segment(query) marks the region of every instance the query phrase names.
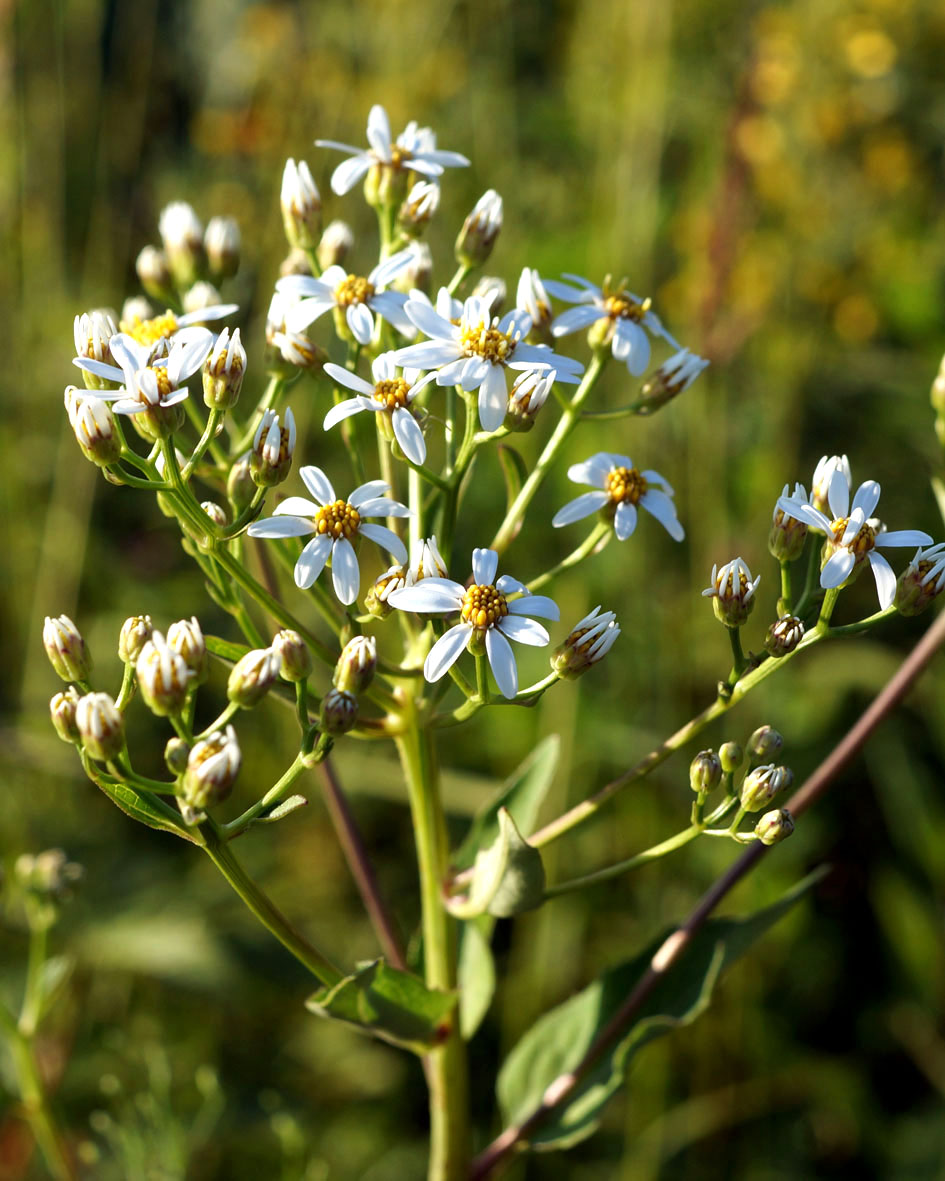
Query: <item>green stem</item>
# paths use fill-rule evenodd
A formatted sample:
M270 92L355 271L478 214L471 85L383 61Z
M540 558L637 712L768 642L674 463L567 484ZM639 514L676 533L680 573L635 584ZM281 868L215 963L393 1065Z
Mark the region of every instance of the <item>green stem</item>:
M305 763L300 755L295 760L272 788L254 804L233 821L219 826L219 830L227 841L242 834L256 819L270 808L281 802L306 768Z
M816 626L817 632L825 635L829 629L829 622L839 597L840 588L831 588L826 591L819 616Z
M211 819L204 823L205 851L227 881L250 910L280 943L324 985L330 987L342 980L342 973L295 928L248 875L221 836L221 831Z
M728 627L728 631L733 657L733 667L728 679L728 684L733 685L738 681L748 664L742 647L739 627Z
M448 285L447 289L451 295L454 295L473 269L472 267L461 263L454 274Z
M581 561L595 551L602 541L605 545L615 533L610 523L598 522L586 539L568 555L553 567L536 578L528 584L530 591L534 592L545 585L560 573Z
M485 656L477 653L475 660L477 688L477 692L480 700L483 704L489 704L489 688L488 675Z
M792 613L792 579L791 562L780 560L781 596L778 605L778 614L781 616Z
M182 478L186 482L205 453L214 441L223 422L224 414L216 409L211 409L208 418L206 426L191 457L187 462L182 472ZM221 452L220 455L215 457L220 464L225 461Z

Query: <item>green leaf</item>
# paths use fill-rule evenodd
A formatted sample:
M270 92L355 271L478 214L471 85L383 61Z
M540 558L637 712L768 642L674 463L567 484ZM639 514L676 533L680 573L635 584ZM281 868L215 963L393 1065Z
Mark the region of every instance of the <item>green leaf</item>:
M307 999L306 1007L318 1016L339 1020L392 1043L421 1054L445 1041L452 1030L457 999L455 994L430 989L416 976L389 966L380 959L363 966L331 988L323 988Z
M693 1021L707 1007L713 989L722 972L787 912L823 875L823 869L808 876L774 904L742 919L710 919L698 932L679 962L660 980L627 1029L601 1055L570 1094L529 1137L527 1143L533 1150L544 1151L567 1148L589 1136L597 1128L604 1106L623 1083L633 1057L647 1042ZM560 1077L576 1069L595 1040L628 997L664 941L664 935L631 960L613 968L588 987L539 1019L517 1044L501 1068L497 1084L499 1102L505 1124L518 1124L528 1118L540 1105L548 1087Z
M454 916L467 919L486 913L498 917L509 917L540 906L544 899L545 875L540 853L521 837L508 811L501 807L498 813L499 831L493 844L477 854L467 895L455 894L446 900L445 905Z
M42 965L40 979L41 1013L45 1014L54 1006L58 997L72 973L75 966L75 958L69 955L63 954L47 958Z
M541 741L513 773L495 796L474 818L464 841L453 857L453 864L459 871L472 866L479 851L493 845L500 832L498 814L503 807L510 813L519 829L529 832L534 826L539 809L550 786L559 762L560 740L557 735L550 735Z
M487 1013L494 994L496 981L495 966L489 941L494 924L489 915L461 924L458 964L459 1014L461 1035L465 1041L471 1039Z
M212 635L205 635L206 648L210 654L228 663L235 664L250 650L246 645L236 644Z
M170 808L139 793L123 783L106 784L99 783L100 787L118 807L130 817L152 828L171 833L194 844L202 844L202 838L194 832L188 830L181 821L179 824Z
M266 814L257 818L257 823L268 823L277 821L294 812L298 809L307 805L308 801L304 796L296 794L289 797Z

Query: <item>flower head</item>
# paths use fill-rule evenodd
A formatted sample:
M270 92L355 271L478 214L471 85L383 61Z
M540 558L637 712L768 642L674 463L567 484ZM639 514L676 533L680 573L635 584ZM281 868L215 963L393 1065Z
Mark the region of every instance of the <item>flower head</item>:
M282 416L272 409L268 408L264 411L255 433L250 459L252 479L260 487L271 487L285 480L290 471L296 439L296 424L291 408L287 408Z
M503 204L501 196L491 188L481 196L465 220L455 245L455 253L458 260L466 266L481 265L489 256L503 223Z
M220 280L231 277L239 270L241 244L241 236L238 223L232 217L214 216L209 221L204 234L204 245L212 278Z
M121 451L121 441L112 410L105 401L94 393L86 393L71 385L64 391L64 404L77 441L85 457L100 466L107 466L117 461Z
M425 578L415 585L396 590L389 597L390 604L398 609L421 613L447 614L460 613L460 620L435 642L424 662L424 677L431 682L440 680L468 646L482 644L501 693L507 698L514 698L518 688L518 673L510 639L533 646L545 646L550 638L545 628L527 616L532 615L553 620L559 619L558 606L548 597L530 594L524 584L506 574L496 579L498 553L488 549L474 549L472 556L472 584L468 588L445 577Z
M325 372L339 383L356 392L356 397L337 403L325 416L323 429L327 430L342 420L363 411L383 414L389 422L394 436L403 452L412 463L422 465L426 457L426 448L421 428L410 408L410 404L423 387L433 380L433 373L422 377L419 370L406 369L399 375L391 353L384 353L372 363L373 384L340 366L331 363L325 364Z
M919 548L906 569L898 579L895 600L897 610L904 615L916 615L925 610L945 588L945 543L939 543L928 548Z
M225 800L230 793L241 764L241 753L234 727L228 724L225 731L216 731L196 743L190 751L182 784L183 801L192 809L201 810Z
M388 528L367 522L366 517L408 517L411 510L386 496L389 486L382 481L370 481L355 489L346 500L339 498L325 473L319 467L307 466L300 469L299 473L313 500L297 496L290 497L277 506L273 517L254 522L247 530L251 536L270 538L299 537L314 533L315 537L305 545L295 567L295 582L302 590L311 587L330 559L334 589L340 601L346 605L356 601L360 588L360 570L353 542L361 535L381 545L402 562L407 559L407 550L400 538Z
M637 470L629 457L601 451L582 463L572 465L568 470L569 479L577 483L593 485L601 490L583 494L567 504L556 513L552 521L553 527L560 527L588 516L597 511L605 512L613 522L617 538L624 541L635 531L638 518L637 505L643 507L661 523L674 540L681 541L686 534L676 515L672 486L655 470Z
M290 331L287 326L287 317L300 302L299 298L276 291L273 295L268 309L266 327L267 359L270 365L274 362L294 368L313 369L321 365L326 357L325 352L302 331Z
M572 679L581 675L593 664L603 659L618 638L621 631L613 611L602 612L599 605L594 610L577 623L561 645L557 648L551 659L551 668L563 678Z
M738 557L718 569L713 565L710 586L702 591L703 597L713 597L713 608L719 621L732 629L745 623L755 604L754 596L761 579L760 575L753 580L747 563Z

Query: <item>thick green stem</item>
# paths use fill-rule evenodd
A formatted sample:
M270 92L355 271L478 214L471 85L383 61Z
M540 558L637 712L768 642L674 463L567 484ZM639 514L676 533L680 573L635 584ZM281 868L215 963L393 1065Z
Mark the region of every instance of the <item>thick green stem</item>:
M448 844L434 752L429 731L420 728L422 723L411 704L405 712L405 732L396 740L406 780L415 834L421 891L423 945L426 983L429 987L451 991L456 989L456 923L443 906L443 886L448 870ZM431 1147L427 1181L465 1181L469 1154L468 1083L465 1047L456 1022L445 1042L425 1056L429 1093Z

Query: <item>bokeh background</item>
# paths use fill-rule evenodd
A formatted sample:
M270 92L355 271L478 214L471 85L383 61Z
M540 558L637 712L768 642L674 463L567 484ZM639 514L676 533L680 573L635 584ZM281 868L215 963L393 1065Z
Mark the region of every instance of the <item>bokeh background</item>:
M62 410L75 313L137 292L133 263L169 199L238 218L244 234L244 266L232 286L251 359L261 356L265 308L284 251L277 196L285 157L308 159L332 215L349 219L369 267L373 219L356 192L340 203L327 188L338 155L312 147L315 136L361 143L370 104L383 102L396 130L414 117L474 163L448 175L432 242L441 280L452 272L451 241L466 210L487 186L504 195L506 225L488 268L513 284L521 268L629 277L683 342L713 361L688 393L652 419L619 423L619 448L673 482L688 540L677 547L653 521L553 588L567 621L601 602L617 611L625 632L604 667L526 711L493 711L450 739L446 785L455 831L543 734L561 734L564 752L546 812L549 817L618 773L708 701L728 666L728 641L700 594L713 564L741 554L763 579L747 642L757 648L774 608L778 571L765 550L771 510L784 482L807 483L821 453L848 452L856 480L878 478L889 525L944 534L928 481L943 465L927 394L944 346L945 12L934 0L635 0L325 0L308 4L199 0L7 0L0 7L0 295L4 312L0 583L3 859L59 844L86 867L85 884L52 937L77 965L41 1045L58 1112L91 1177L398 1181L423 1175L425 1098L417 1062L304 1013L308 981L191 849L134 825L97 794L47 723L47 700L58 687L39 642L43 615L66 612L79 622L97 658L97 687L117 689L116 633L127 614L149 611L161 623L192 613L230 636L166 521L146 495L108 486L79 454ZM815 863L834 867L816 894L727 977L709 1016L644 1053L599 1135L569 1153L516 1163L516 1179L937 1178L945 1175L943 672L937 664L788 843L728 901L735 914L771 899ZM504 1054L538 1014L673 922L734 855L730 845L707 841L636 874L498 928L499 995L474 1049L478 1136L497 1131L488 1080ZM895 621L870 638L817 649L769 681L699 745L743 738L762 721L779 727L798 779L813 768L921 634L923 619ZM242 853L280 905L347 963L376 951L312 779L306 811L245 841ZM548 856L549 875L569 876L642 848L686 825L691 798L685 771L694 749L668 764ZM404 933L417 919L410 824L388 751L341 749L337 763ZM270 782L292 722L275 707L243 720L244 786ZM0 1179L44 1177L3 1074L0 1078ZM543 503L509 553L507 568L527 578L576 544L577 528L550 534ZM500 513L499 472L481 466L458 549L481 543ZM0 940L0 989L15 995L26 940L11 907ZM635 386L615 367L602 385L601 408L631 400ZM573 440L569 461L618 442L611 428ZM845 619L871 611L867 578L842 597ZM141 717L139 740L159 751L165 736ZM560 504L574 492L560 472L547 497ZM548 424L521 443L535 456ZM292 397L324 398L311 383Z

